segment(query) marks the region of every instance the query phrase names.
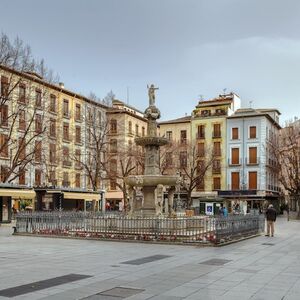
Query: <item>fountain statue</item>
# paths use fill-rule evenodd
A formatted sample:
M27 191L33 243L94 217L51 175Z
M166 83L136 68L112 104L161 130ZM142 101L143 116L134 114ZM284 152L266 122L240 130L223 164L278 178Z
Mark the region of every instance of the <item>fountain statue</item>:
M130 208L130 215L139 216L158 216L163 214L162 210L164 203L164 190L167 190L168 194L167 203L165 206L165 213L171 215L174 213L173 208L173 203L175 188L179 183L180 179L179 175L161 175L159 165L159 155L160 147L168 144L169 140L163 137L159 137L157 133L157 121L160 117L160 111L155 105L155 92L158 88L152 84L148 87L149 107L145 110L144 115L147 120L147 136L135 138L135 142L136 144L145 148L145 162L144 175L132 175L125 178L126 185L127 183Z

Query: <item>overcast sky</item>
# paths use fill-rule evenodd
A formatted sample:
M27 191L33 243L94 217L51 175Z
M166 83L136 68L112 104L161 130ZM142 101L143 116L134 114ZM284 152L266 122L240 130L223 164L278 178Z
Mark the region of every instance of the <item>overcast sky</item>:
M86 95L92 91L102 98L112 89L118 98L127 102L127 86L129 90L129 103L142 110L148 105L147 84L153 83L159 87L157 94L157 104L162 113L162 120L175 118L191 112L202 94L205 99L217 96L225 88L240 95L244 107L249 107L249 101L253 101L252 107L266 108L275 107L282 111L281 121L300 115L300 1L296 0L127 0L53 0L49 1L27 0L0 0L0 30L12 37L18 36L30 45L35 55L40 58L44 58L48 65L57 72L67 88Z

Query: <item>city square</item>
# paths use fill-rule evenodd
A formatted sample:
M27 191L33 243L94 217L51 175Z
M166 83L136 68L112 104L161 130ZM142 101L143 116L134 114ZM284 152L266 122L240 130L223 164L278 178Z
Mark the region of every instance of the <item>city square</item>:
M133 300L210 299L299 300L300 296L300 123L299 103L300 2L293 0L280 1L200 0L62 0L40 1L0 0L0 299Z
M191 299L251 299L274 300L278 299L297 300L300 296L300 273L299 250L300 244L299 221L288 221L281 216L276 223L275 238L261 236L222 247L205 247L149 244L70 239L13 236L11 227L4 225L0 228L0 259L1 263L0 282L0 299L8 299L13 296L17 299L121 299L134 299L138 300L147 299L168 300ZM61 277L70 274L81 274L89 277L61 284L53 282L49 287L43 286L35 291L34 282Z

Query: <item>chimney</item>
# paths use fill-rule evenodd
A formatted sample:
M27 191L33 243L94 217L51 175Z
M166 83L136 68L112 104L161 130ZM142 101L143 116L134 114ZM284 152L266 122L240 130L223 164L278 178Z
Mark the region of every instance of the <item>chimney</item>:
M64 83L63 82L59 82L59 87L62 89L64 89Z

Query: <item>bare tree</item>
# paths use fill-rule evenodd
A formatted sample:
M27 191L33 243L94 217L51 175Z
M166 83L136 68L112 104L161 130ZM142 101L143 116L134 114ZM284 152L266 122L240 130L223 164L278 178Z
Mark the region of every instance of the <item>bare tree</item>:
M46 67L43 60L38 61L33 58L31 50L29 46L24 44L18 37L12 43L7 36L2 33L0 37L0 67L3 72L1 78L0 103L0 125L2 129L0 137L0 152L5 162L2 166L1 177L1 182L11 182L17 178L23 176L28 166L35 161L35 157L39 147L38 138L43 136L46 130L45 105L44 97L45 99L46 89L43 89L43 84L39 84L40 89L36 88L31 79L37 76L40 80L44 75L44 80L49 81L54 79L53 72Z
M300 121L294 122L288 122L286 127L281 130L279 141L274 141L271 145L271 155L270 159L275 163L270 164L272 167L275 173L277 173L279 181L287 192L290 198L296 202L298 207L298 218L300 218L300 151Z
M192 143L186 145L186 147L179 151L178 163L177 169L180 173L183 180L182 185L182 189L186 191L187 195L187 201L186 205L189 210L192 204L192 192L196 189L204 189L204 180L208 170L212 167L215 157L213 152L209 150L206 151L205 155L199 152L196 144Z

